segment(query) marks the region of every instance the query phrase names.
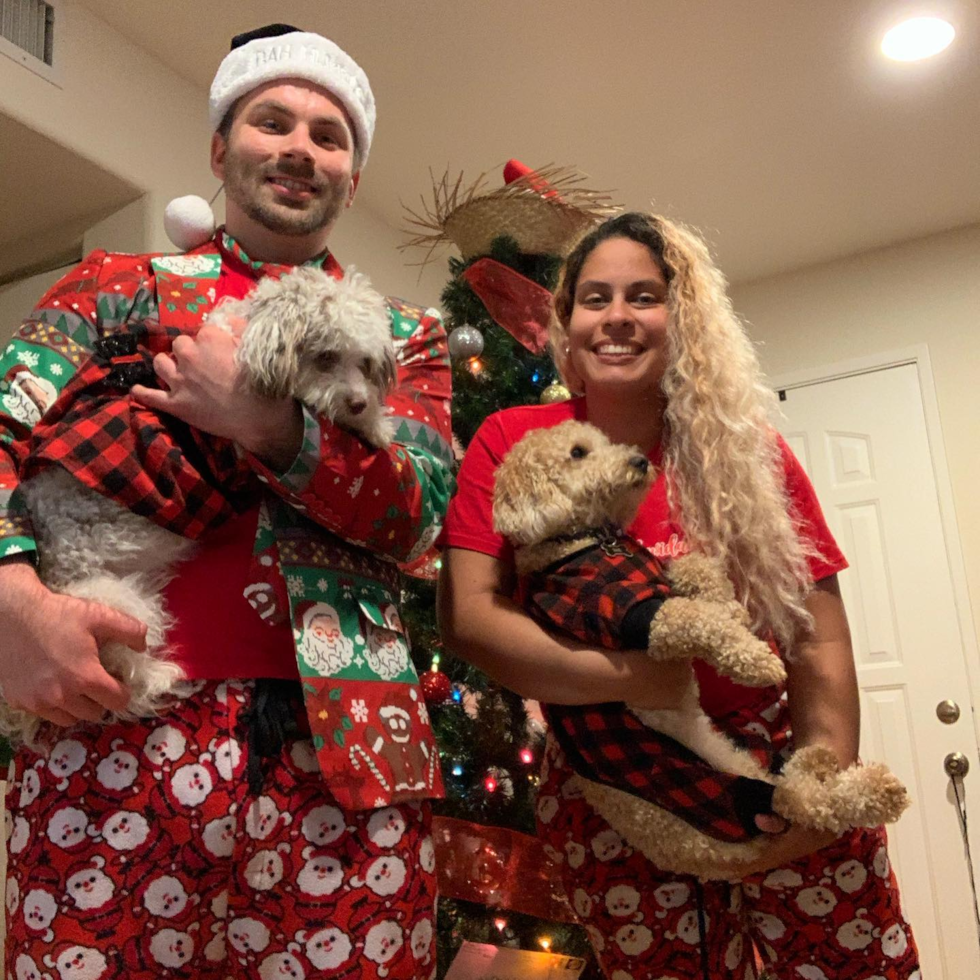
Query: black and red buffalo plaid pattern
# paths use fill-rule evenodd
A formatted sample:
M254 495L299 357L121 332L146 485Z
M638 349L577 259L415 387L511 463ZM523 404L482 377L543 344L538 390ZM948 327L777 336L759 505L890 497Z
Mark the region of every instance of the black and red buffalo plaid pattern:
M628 536L619 534L614 537L608 535L542 570L526 575L520 585L524 606L545 622L588 642L614 649L646 647L648 628L656 609L672 593L662 567L652 554ZM628 616L642 604L649 610L643 638L638 640L634 616Z
M772 785L718 771L677 741L645 726L620 703L577 706L546 704L544 713L572 768L584 777L627 791L674 814L706 835L727 842L745 841L759 835L753 819L759 813L771 813ZM631 538L621 534L613 545L591 544L547 568L524 577L518 585L522 605L540 621L586 642L610 648L644 648L650 619L671 592L658 559Z
M196 539L256 499L257 485L246 461L240 458L231 442L201 434L173 417L159 415L121 394L111 374L117 369L112 360L93 355L72 379L62 395L31 432L21 479L27 479L52 463L62 466L83 484L106 495L132 511L184 537Z

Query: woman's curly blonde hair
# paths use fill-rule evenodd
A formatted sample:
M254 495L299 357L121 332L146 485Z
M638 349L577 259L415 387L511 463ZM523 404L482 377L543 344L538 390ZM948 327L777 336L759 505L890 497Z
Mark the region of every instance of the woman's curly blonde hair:
M668 283L668 359L661 386L665 398L664 459L671 508L692 547L723 559L756 629L770 629L783 649L790 652L800 633L813 625L804 603L811 584L807 558L812 550L800 537L786 493L781 453L771 421L776 409L775 395L763 380L755 351L732 309L724 278L713 262L703 241L693 232L658 215L627 212L608 220L585 236L568 255L556 290L550 335L553 358L562 377L573 388L575 379L568 366L567 335L578 279L585 260L598 244L612 238L629 238L649 248Z

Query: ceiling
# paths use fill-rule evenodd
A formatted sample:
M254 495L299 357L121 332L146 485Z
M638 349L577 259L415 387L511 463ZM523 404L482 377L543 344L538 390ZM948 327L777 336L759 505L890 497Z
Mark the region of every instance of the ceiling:
M137 198L141 191L61 145L0 113L0 281L41 260L68 255L80 244L83 230ZM43 241L43 247L34 255L33 245Z
M400 202L414 203L430 186L429 172L462 171L468 179L515 156L530 165L575 164L590 175L592 187L612 190L617 201L632 207L654 207L702 228L731 280L748 280L980 220L980 17L975 0L820 0L808 3L777 0L365 0L344 4L286 0L209 0L205 13L199 0L81 0L115 29L205 90L232 34L276 20L325 33L355 55L371 79L379 107L379 127L359 199L395 227L405 224ZM900 16L931 11L946 14L959 33L951 48L937 58L914 64L888 63L878 52L880 37Z

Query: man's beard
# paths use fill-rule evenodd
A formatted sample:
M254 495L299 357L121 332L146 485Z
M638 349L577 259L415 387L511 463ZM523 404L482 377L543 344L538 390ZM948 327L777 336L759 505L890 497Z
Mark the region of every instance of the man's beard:
M273 232L290 236L303 236L317 232L331 225L343 210L347 197L347 188L342 185L316 180L312 167L303 167L278 165L251 168L236 154L229 151L226 156L225 177L225 192L242 210L248 217ZM276 175L312 182L316 195L303 203L277 198L267 178Z

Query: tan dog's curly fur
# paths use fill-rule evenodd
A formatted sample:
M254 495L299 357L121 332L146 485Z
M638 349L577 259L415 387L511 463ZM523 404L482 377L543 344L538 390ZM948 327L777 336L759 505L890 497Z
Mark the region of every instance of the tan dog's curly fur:
M626 528L632 521L656 474L635 448L612 444L601 432L584 422L568 421L552 428L531 431L512 448L497 471L493 510L495 528L513 543L518 575L538 570L581 548L588 538L567 539L607 523ZM694 678L679 707L669 710L630 709L641 721L685 745L717 769L774 784L773 811L797 825L840 833L852 826L873 826L898 819L909 803L903 785L882 765L853 766L841 773L834 754L819 745L800 749L777 777L764 770L749 753L736 747L715 728L700 707ZM664 660L696 657L712 664L720 673L743 685L763 687L784 682L786 669L768 645L750 634L748 613L737 600L722 563L694 553L674 561L666 571L674 596L662 604L650 627L649 655ZM575 776L587 801L628 841L662 869L706 878L727 878L739 864L759 858L767 845L763 838L736 845L707 837L679 818L628 793Z

